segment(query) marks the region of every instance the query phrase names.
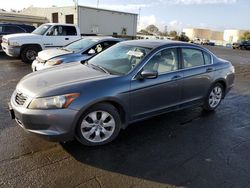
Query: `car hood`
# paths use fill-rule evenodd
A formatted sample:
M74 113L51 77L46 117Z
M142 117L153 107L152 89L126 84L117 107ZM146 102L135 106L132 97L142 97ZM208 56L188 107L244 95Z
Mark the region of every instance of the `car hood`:
M37 38L39 39L43 37L40 35L29 33L20 33L18 34L14 34L4 35L4 38L8 40L10 39L13 40L13 39L20 40L18 39L23 40L23 38L28 39L33 38L31 39Z
M30 74L24 77L18 84L16 89L27 95L31 97L41 97L50 96L54 91L58 89L61 91L67 90L67 88L75 89L73 88L79 89L77 85L83 83L110 77L111 75L95 70L80 63L74 63L58 66L49 69L36 72Z
M56 49L52 49L44 50L38 53L39 60L40 59L44 61L46 61L53 58L60 56L69 54L73 54L73 52L70 52L65 50L54 48Z

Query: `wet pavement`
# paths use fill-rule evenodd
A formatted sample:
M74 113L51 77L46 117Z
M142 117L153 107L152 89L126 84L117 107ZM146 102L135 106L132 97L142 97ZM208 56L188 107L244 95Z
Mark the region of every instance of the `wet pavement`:
M167 114L131 125L119 135L115 141L107 145L99 147L88 147L82 146L75 141L64 143L51 143L26 132L10 119L7 108L7 103L17 83L23 76L31 71L30 65L22 63L18 60L6 57L4 54L0 54L0 154L0 187L119 187L205 187L245 188L250 187L250 65L250 51L233 50L220 47L208 47L218 56L232 61L236 69L236 77L235 86L215 113L203 113L200 108L193 108Z

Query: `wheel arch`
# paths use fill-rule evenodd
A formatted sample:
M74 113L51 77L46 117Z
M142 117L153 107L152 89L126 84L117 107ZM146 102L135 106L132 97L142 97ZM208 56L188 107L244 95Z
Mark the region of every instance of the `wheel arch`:
M42 48L40 44L34 43L30 43L28 44L23 44L21 47L21 54L22 52L26 47L33 46L38 48L40 52L42 49Z
M212 86L216 84L217 83L218 83L222 85L224 90L223 94L223 98L224 98L226 93L227 87L227 81L225 79L221 78L216 80L215 80L212 85Z
M74 131L75 132L78 125L84 112L90 108L98 104L105 103L106 103L110 104L116 108L120 116L121 120L122 123L121 128L124 129L127 127L128 123L128 109L124 106L122 102L117 99L113 98L106 98L104 99L95 101L85 106L80 110L79 111L73 127Z

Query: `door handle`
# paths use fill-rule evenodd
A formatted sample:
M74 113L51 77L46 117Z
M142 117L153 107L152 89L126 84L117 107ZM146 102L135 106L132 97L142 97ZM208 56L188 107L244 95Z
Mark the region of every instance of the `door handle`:
M176 75L172 77L171 80L177 80L181 78L181 76L180 75Z
M69 40L69 38L65 38L65 40Z
M208 68L207 67L206 72L211 72L215 69L211 68Z

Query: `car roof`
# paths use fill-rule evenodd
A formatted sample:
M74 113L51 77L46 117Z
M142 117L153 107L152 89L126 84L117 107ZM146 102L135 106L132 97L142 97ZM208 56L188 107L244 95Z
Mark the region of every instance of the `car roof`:
M0 22L0 25L8 25L21 26L29 26L27 27L31 26L29 27L35 27L32 25L19 23L10 23Z
M76 27L76 25L74 24L70 24L66 23L68 24L64 23L45 23L42 25L57 25L68 26L72 26Z
M115 38L111 36L85 36L81 38L84 39L91 39L99 41L104 40L119 41L123 41L123 39L119 38Z
M123 44L139 46L147 48L151 48L152 49L162 46L168 46L166 45L175 46L184 46L182 45L188 46L192 46L197 47L197 45L188 43L186 42L177 41L167 40L155 40L146 39L142 40L134 40L126 41L122 42Z

